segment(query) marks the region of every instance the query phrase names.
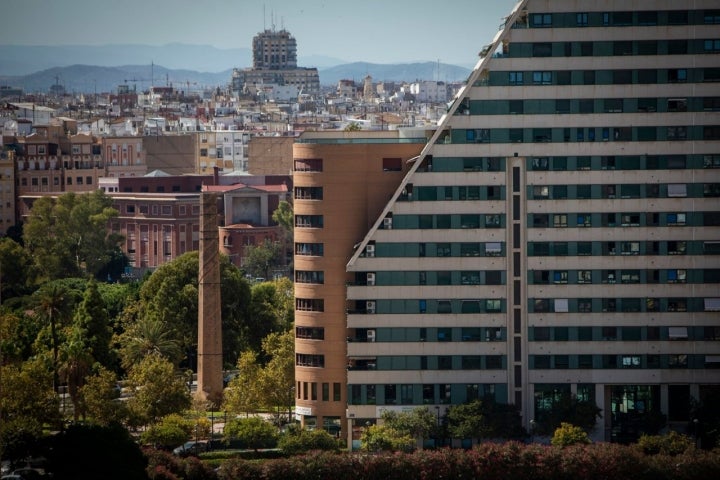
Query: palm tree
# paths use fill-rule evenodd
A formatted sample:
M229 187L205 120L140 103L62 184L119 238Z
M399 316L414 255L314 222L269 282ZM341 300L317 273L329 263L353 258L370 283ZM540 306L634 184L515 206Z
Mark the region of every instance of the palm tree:
M141 362L143 358L151 354L158 354L166 358L175 364L182 358L182 353L180 342L172 336L172 330L167 328L163 322L151 315L142 316L126 333L121 353L123 367L127 369Z
M59 347L58 330L58 323L62 324L68 316L70 307L69 297L69 293L65 287L52 282L37 292L36 300L38 309L40 313L48 322L50 326L53 356L53 386L56 393L58 392L59 383L58 366Z
M84 338L84 333L82 328L75 326L68 338L61 348L61 361L60 372L68 386L68 392L73 405L73 418L76 423L82 412L84 418L84 409L81 404L79 392L81 387L84 386L87 375L89 374L94 360Z

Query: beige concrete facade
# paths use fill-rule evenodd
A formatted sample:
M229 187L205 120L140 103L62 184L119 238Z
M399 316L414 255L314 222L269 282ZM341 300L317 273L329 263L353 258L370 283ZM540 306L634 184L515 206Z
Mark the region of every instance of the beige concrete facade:
M396 132L361 132L336 134L304 133L292 149L295 166L293 178L295 189L320 188L322 200L294 198L294 210L296 221L294 233L296 281L295 285L296 307L295 319L296 335L296 414L306 426L326 427L335 432L333 427L345 430L347 360L346 351L347 327L346 283L350 281L345 271L345 265L356 243L360 241L388 200L407 171L409 159L418 154L423 144L419 140L400 144ZM298 272L323 272L324 280L314 283L298 282ZM306 227L303 218L308 215L322 215L322 226ZM322 250L304 250L306 244L321 245ZM383 168L384 159L394 159L392 168ZM322 330L321 339L310 333L313 328ZM306 301L321 300L321 306Z

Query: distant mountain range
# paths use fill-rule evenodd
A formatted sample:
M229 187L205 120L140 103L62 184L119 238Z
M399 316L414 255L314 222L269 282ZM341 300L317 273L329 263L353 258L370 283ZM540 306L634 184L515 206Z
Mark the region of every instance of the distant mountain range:
M26 93L45 92L55 83L59 83L69 92L113 92L122 83L142 91L152 85L172 85L180 90L219 86L223 87L230 83L232 68L245 68L251 66L251 50L244 48L222 50L210 46L171 44L163 46L129 45L84 46L22 46L0 45L0 85L22 88ZM449 82L464 80L471 72L467 68L433 62L401 64L377 64L364 62L346 63L341 59L319 56L299 57L299 66L318 68L322 85L334 85L341 79L350 79L360 82L369 74L376 81L396 81L437 80Z

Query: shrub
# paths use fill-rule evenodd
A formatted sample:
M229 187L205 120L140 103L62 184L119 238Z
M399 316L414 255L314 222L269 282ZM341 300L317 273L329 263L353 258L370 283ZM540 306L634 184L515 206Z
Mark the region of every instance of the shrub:
M268 422L258 417L251 417L247 418L237 418L229 421L225 424L224 433L226 441L237 439L245 446L252 449L269 448L274 448L277 444L277 432L275 427Z
M157 423L150 426L141 436L141 441L146 444L150 444L159 447L171 447L179 445L185 442L191 437L194 426L194 421L183 418L180 414L171 414L164 417Z
M689 436L680 434L674 431L668 433L663 435L642 435L637 442L637 446L647 455L663 454L673 456L684 453L690 449L694 448L695 444L694 440Z
M551 440L551 444L557 446L564 447L577 444L589 444L591 442L586 432L581 428L568 423L562 422L560 426L555 431Z
M293 429L281 436L278 443L278 447L287 455L293 455L313 450L320 450L333 451L337 450L338 446L336 439L323 429L317 429L312 431L296 429L298 430Z

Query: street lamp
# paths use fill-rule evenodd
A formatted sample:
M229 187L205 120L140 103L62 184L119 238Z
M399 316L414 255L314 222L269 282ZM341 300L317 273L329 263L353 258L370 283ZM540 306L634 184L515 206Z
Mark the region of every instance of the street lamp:
M435 446L437 449L440 438L440 407L436 405L435 407L437 420L436 425L436 431Z
M699 448L699 421L698 417L693 419L693 424L694 428L693 428L695 440L695 445L696 449Z
M529 423L530 424L531 442L532 443L534 443L535 432L536 428L536 421L533 419L531 419Z

